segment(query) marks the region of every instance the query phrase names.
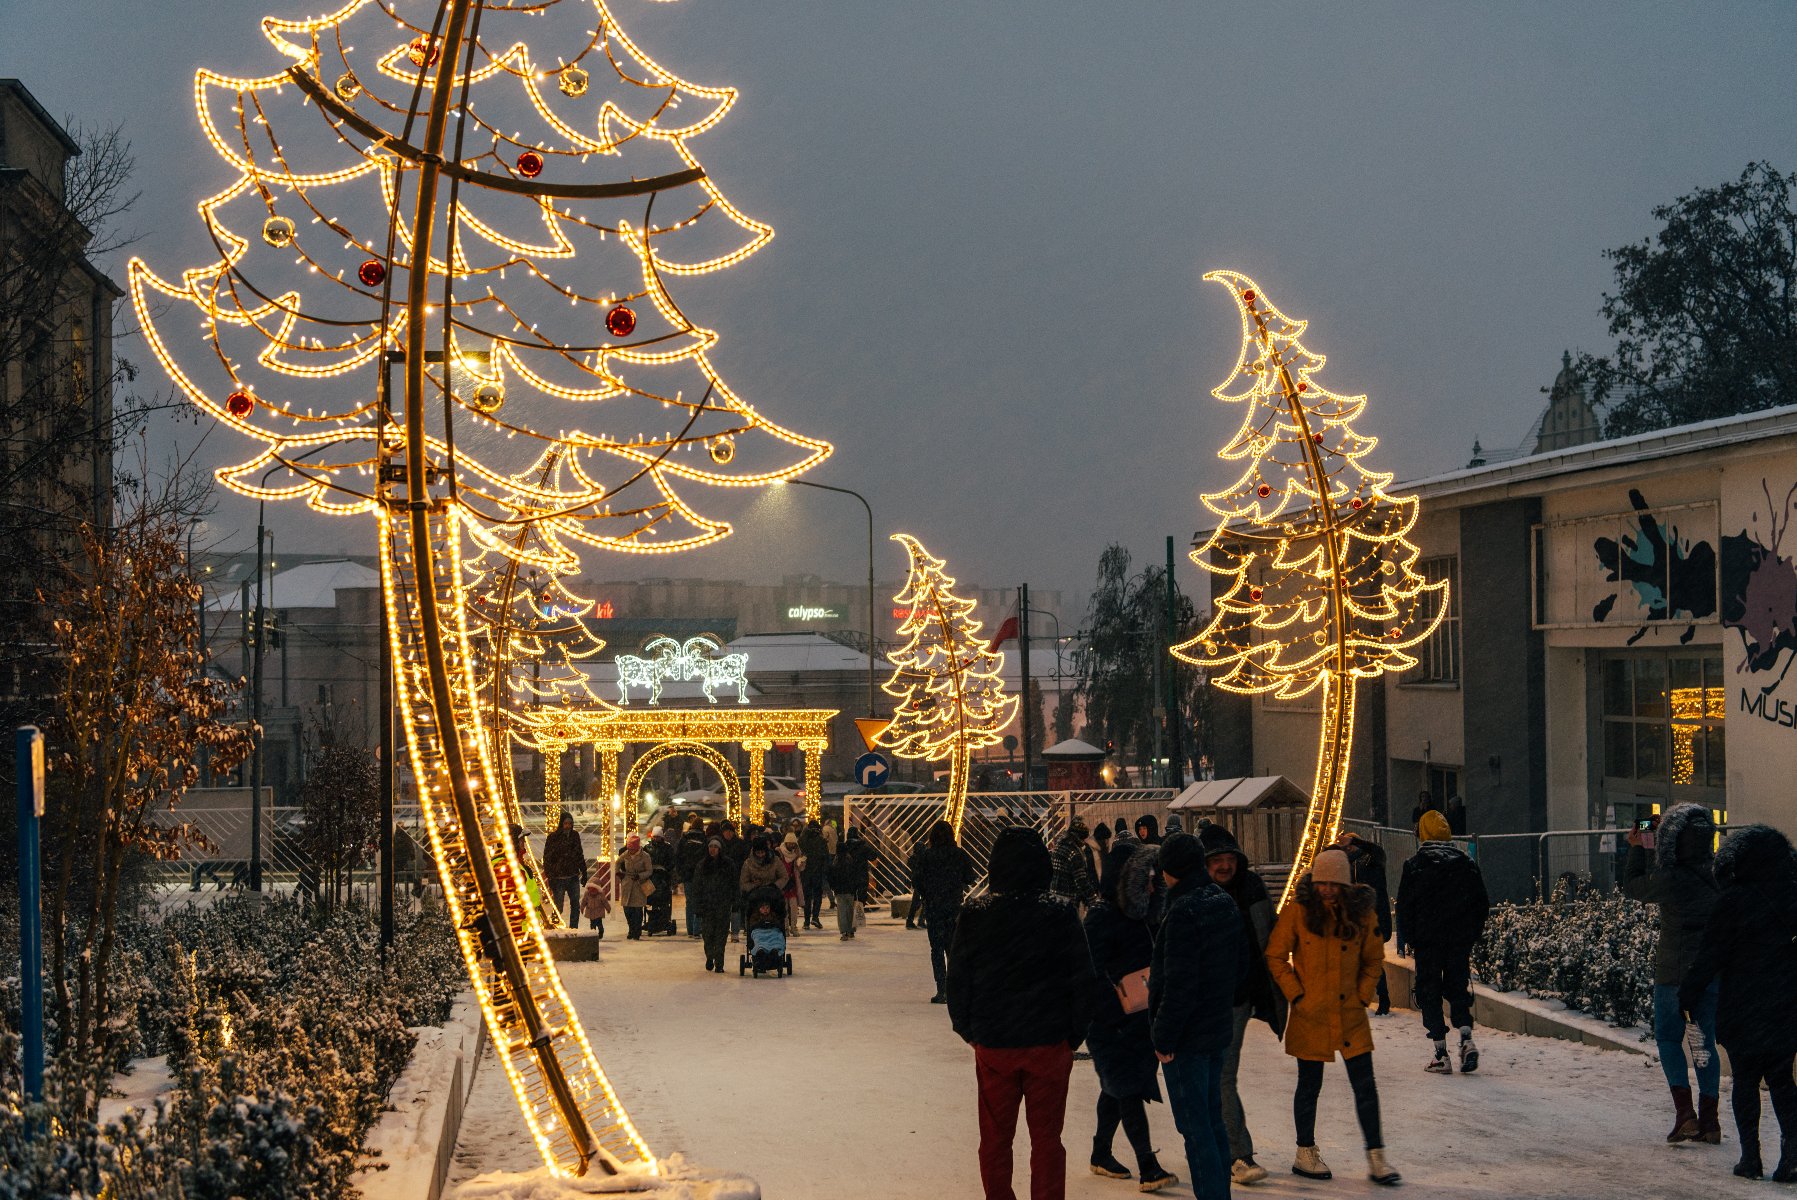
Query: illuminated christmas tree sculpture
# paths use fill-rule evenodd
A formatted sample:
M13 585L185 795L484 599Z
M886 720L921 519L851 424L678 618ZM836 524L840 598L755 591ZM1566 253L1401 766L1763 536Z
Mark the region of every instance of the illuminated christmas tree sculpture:
M1314 378L1326 361L1300 343L1307 324L1285 316L1253 281L1235 272L1213 271L1204 277L1229 287L1241 315L1242 337L1235 368L1212 396L1243 407L1240 427L1218 456L1243 468L1232 486L1201 499L1220 520L1191 556L1201 567L1230 579L1206 628L1172 651L1179 659L1205 669L1211 682L1222 689L1290 700L1319 693L1321 735L1308 818L1285 895L1289 894L1318 851L1337 837L1350 761L1357 682L1416 665L1407 651L1435 630L1445 610L1447 582L1428 582L1415 571L1418 548L1406 539L1417 518L1417 499L1387 493L1392 475L1368 470L1361 461L1377 443L1352 427L1365 408L1365 397L1334 394Z
M910 554L909 577L893 601L907 613L897 631L906 644L887 654L895 669L883 688L896 702L893 718L877 739L899 757L951 763L946 817L959 835L966 798L973 750L1001 743L1003 729L1017 716L1019 698L1006 695L1000 673L1004 657L981 638L981 622L972 615L976 603L954 595L955 580L945 572L945 561L934 557L911 535L894 534Z
M545 1161L561 1172L654 1170L654 1160L607 1081L559 980L520 874L529 866L509 835L509 756L497 704L511 657L544 650L540 624L579 606L564 586L590 549L666 554L726 537L729 524L700 515L679 493L686 484L750 488L797 474L828 455L828 445L777 426L730 389L710 358L718 339L677 305L671 285L736 263L765 244L773 232L731 206L688 145L724 118L735 91L685 81L646 55L619 26L605 0L346 0L320 18L262 20L273 53L266 74L199 73L194 90L201 128L230 176L198 209L217 255L172 281L133 260L129 288L153 352L194 405L259 445L254 458L219 473L224 484L259 499L301 498L325 514L366 514L379 539L394 678L413 780L460 943L502 1063ZM539 701L585 684L575 670L555 676Z

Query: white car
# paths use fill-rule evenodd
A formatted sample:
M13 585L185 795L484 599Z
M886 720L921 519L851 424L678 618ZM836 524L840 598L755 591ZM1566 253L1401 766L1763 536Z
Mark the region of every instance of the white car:
M768 812L784 816L791 816L804 812L804 792L802 782L794 777L779 775L765 775L764 780L764 796ZM727 796L720 785L704 789L680 791L671 797L670 802L681 807L723 808ZM743 781L744 792L747 791L748 782L746 777Z

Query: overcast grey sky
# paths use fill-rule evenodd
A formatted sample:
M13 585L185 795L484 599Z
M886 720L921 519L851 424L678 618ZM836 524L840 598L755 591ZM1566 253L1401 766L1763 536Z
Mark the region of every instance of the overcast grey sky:
M615 14L645 49L688 78L738 86L738 107L694 148L734 202L779 231L767 250L706 284L703 320L723 336L716 358L735 389L785 425L834 441L837 455L811 477L863 491L875 508L883 579L903 569L890 530L915 532L966 581L1087 590L1102 546L1120 540L1145 559L1201 523L1197 492L1224 479L1215 452L1235 423L1208 394L1234 358L1235 315L1202 271L1223 265L1254 275L1285 311L1312 321L1308 344L1330 356L1325 382L1372 398L1360 430L1382 438L1373 463L1407 478L1462 464L1475 436L1498 448L1522 439L1566 350L1607 345L1597 305L1611 275L1601 251L1652 232L1651 207L1737 175L1754 158L1797 169L1796 5L1786 2L1205 4L1190 0L680 0L615 0ZM310 15L325 5L225 0L0 0L0 74L20 76L53 114L124 126L139 152L141 253L169 273L204 253L194 203L230 178L195 126L191 78L200 65L249 74L276 65L256 26L263 12ZM852 501L806 488L767 496L694 497L705 511L734 517L735 539L676 559L595 561L596 572L766 578L803 570L845 580L865 574L862 512ZM283 547L369 551L367 529L282 508L270 517ZM254 506L230 501L217 513L222 547L249 545ZM222 430L204 448L214 463L248 457Z

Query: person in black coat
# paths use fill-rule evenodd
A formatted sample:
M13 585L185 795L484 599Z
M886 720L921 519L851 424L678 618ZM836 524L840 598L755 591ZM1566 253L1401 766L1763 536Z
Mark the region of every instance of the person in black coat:
M1772 1177L1779 1182L1797 1182L1797 1082L1793 1082L1793 1064L1797 1057L1797 1024L1793 1020L1793 997L1797 995L1797 864L1788 838L1768 825L1749 825L1732 833L1715 857L1714 874L1722 889L1678 996L1684 1012L1697 1012L1713 980L1718 980L1716 1036L1728 1053L1733 1074L1732 1101L1742 1152L1733 1174L1753 1179L1762 1176L1759 1131L1761 1081L1767 1086L1781 1133L1781 1155Z
M1254 870L1233 835L1221 824L1202 825L1196 835L1205 852L1206 869L1212 881L1234 900L1241 917L1250 952L1246 977L1234 1000L1231 1043L1224 1056L1220 1084L1223 1117L1231 1151L1231 1182L1247 1185L1264 1180L1269 1172L1254 1159L1254 1145L1238 1086L1241 1054L1250 1020L1264 1020L1277 1036L1283 1034L1288 1007L1284 994L1274 983L1264 956L1277 914L1272 898L1261 876Z
M1183 1140L1195 1195L1206 1200L1227 1200L1232 1182L1229 1137L1222 1112L1221 1083L1223 1060L1232 1038L1235 999L1247 978L1249 944L1236 903L1209 878L1204 847L1193 836L1178 832L1165 838L1157 855L1160 874L1168 889L1163 918L1155 942L1150 983L1151 1038L1167 1084L1170 1108Z
M1454 1068L1447 1054L1443 1003L1446 999L1453 1022L1460 1033L1459 1063L1462 1073L1476 1070L1479 1060L1472 1034L1473 1021L1469 954L1481 936L1489 910L1489 899L1478 865L1448 840L1451 835L1445 816L1432 810L1425 812L1418 826L1419 850L1403 866L1396 908L1396 930L1400 948L1409 947L1413 954L1418 1003L1428 1036L1434 1041L1435 1055L1425 1068L1430 1073L1451 1074Z
M972 859L956 842L952 825L939 819L930 829L927 839L913 857L913 909L919 910L928 935L932 969L936 987L931 1003L947 1004L945 987L948 957L966 891L976 882L977 874Z
M1351 832L1343 832L1335 843L1349 854L1352 883L1369 886L1375 894L1375 910L1380 938L1388 941L1392 934L1393 925L1392 908L1387 877L1387 857L1383 846L1364 839ZM1388 1016L1391 1008L1388 985L1383 974L1378 979L1376 1016Z
M701 937L701 918L693 888L694 878L697 868L708 852L708 839L704 837L698 820L695 816L675 850L676 871L683 890L686 930L688 937L696 939Z
M996 1200L1012 1197L1012 1145L1019 1105L1025 1105L1031 1142L1032 1191L1036 1195L1061 1196L1065 1189L1065 1153L1061 1137L1073 1052L1083 1041L1092 1017L1096 975L1076 909L1047 892L1052 869L1048 849L1034 828L1008 826L994 840L988 867L990 891L963 906L949 956L947 986L949 1015L956 1034L974 1047L980 1128L979 1164L986 1198Z
M922 917L921 895L919 889L919 882L922 860L928 846L927 836L915 844L907 860L907 869L912 889L911 902L908 906L905 921L905 929L912 930L918 928Z
M738 910L739 870L725 853L723 840L715 836L702 844L706 854L695 867L688 887L692 906L696 908L704 943L707 971L722 973L724 969L725 948L732 912ZM688 841L699 842L699 837L693 834Z
M1158 846L1162 839L1160 831L1158 818L1152 814L1145 814L1137 819L1134 829L1137 838L1142 844Z
M1115 1157L1113 1146L1115 1131L1121 1126L1135 1155L1143 1189L1153 1189L1178 1181L1159 1164L1152 1144L1145 1104L1162 1100L1147 1008L1126 1012L1118 988L1128 978L1150 968L1154 941L1147 925L1147 903L1130 904L1115 886L1123 877L1123 863L1136 848L1135 844L1119 845L1103 874L1113 885L1087 912L1084 927L1096 974L1095 1012L1086 1038L1100 1086L1090 1164L1093 1174L1126 1180L1131 1174Z

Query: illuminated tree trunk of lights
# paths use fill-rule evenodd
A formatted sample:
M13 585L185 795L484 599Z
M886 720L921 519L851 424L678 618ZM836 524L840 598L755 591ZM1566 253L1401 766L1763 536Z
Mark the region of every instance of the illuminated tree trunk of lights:
M971 762L971 750L965 738L956 740L950 759L950 775L948 785L947 818L958 839L962 828L967 797L970 786Z
M1322 713L1319 732L1319 749L1306 823L1292 872L1288 878L1280 900L1281 907L1289 899L1301 874L1297 864L1304 864L1306 871L1318 852L1332 843L1339 834L1344 810L1345 794L1351 755L1351 743L1356 697L1355 681L1349 675L1343 684L1341 676L1329 671L1322 682Z

